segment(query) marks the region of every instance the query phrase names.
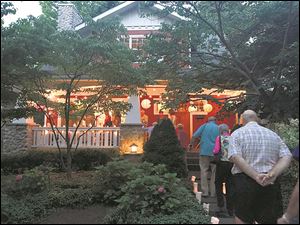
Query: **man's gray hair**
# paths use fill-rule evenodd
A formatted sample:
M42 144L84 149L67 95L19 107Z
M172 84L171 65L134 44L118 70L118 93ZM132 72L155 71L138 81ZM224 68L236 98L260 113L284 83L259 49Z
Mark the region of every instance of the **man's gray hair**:
M208 118L208 122L212 121L216 121L216 117L212 116Z
M219 131L221 135L225 133L225 132L229 132L229 128L227 124L220 124L219 127Z
M247 110L241 115L243 120L244 120L244 123L247 123L253 121L258 122L258 117L255 111L251 110Z

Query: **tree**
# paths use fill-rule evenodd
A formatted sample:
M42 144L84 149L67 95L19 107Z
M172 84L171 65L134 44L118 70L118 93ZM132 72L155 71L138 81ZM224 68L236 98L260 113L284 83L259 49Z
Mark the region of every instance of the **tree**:
M122 2L118 1L40 1L40 4L42 8L43 13L49 21L53 23L55 25L57 25L57 4L60 3L64 3L66 2L74 4L79 13L83 18L84 22L90 22L92 19L94 17L116 6Z
M235 2L223 1L165 1L156 3L165 7L161 14L165 15L174 12L187 19L171 25L165 24L159 33L153 35L148 39L148 43L145 47L146 63L143 68L155 77L165 78L169 80L168 91L169 105L187 100L187 93L193 92L197 94L199 98L211 98L211 96L206 96L201 93L203 88L217 87L220 92L224 89L246 89L248 94L224 99L225 109L241 111L248 107L260 112L262 118L278 121L285 120L290 117L299 117L299 54L299 2L247 2L239 1ZM154 2L148 2L145 7L154 4ZM152 67L155 63L158 67Z
M49 37L49 48L46 54L42 57L37 65L40 73L32 74L27 86L31 88L28 92L28 99L32 104L45 115L50 122L51 128L54 135L56 144L59 151L62 165L67 171L69 177L71 176L72 164L72 152L76 150L84 134L94 127L95 123L91 124L90 128L81 134L77 135L80 126L85 116L91 115L95 112L102 112L112 109L122 112L128 112L130 105L125 102L115 102L111 99L115 96L120 96L129 95L137 91L136 86L139 80L136 71L131 65L134 60L134 56L130 50L118 40L124 33L125 29L120 25L119 21L106 21L90 24L91 33L86 36L82 36L76 31L57 31ZM64 130L58 129L52 115L52 110L54 110L64 117L65 122L65 126ZM83 88L82 83L83 80L94 80L95 86L88 88ZM84 99L73 100L76 95L83 92L88 96ZM66 148L67 154L67 159L65 163L61 153L62 146ZM70 120L78 120L75 129L71 129Z
M28 106L26 98L26 91L23 86L24 81L28 80L28 74L37 73L37 68L35 65L38 60L47 50L47 37L53 32L54 28L45 23L43 16L38 21L34 17L30 17L27 19L20 19L8 27L4 27L1 23L1 121L2 125L11 120L17 118L26 117L32 113L32 109ZM1 2L1 16L7 15L10 12L14 12L12 5L5 2Z
M148 142L145 143L143 160L152 163L156 165L159 164L165 164L170 172L177 173L177 176L182 177L187 177L187 168L184 156L184 150L181 146L178 139L175 131L174 126L171 121L172 120L166 119L162 119L154 128L152 133Z
M55 24L45 14L37 18L31 17L18 21L7 28L2 29L6 32L1 32L1 65L1 79L1 103L7 100L7 96L14 99L25 110L23 116L27 117L30 109L43 113L49 120L56 144L59 150L62 167L67 170L69 178L72 167L72 153L78 146L79 141L83 134L77 135L78 129L84 117L96 111L101 112L112 109L125 113L131 106L124 102L115 102L111 99L116 96L133 94L137 92L136 87L140 80L136 70L130 64L135 61L132 53L123 43L118 41L126 30L117 20L94 22L89 23L90 33L82 37L78 31L57 31ZM58 129L51 113L54 109L64 117L66 125L64 130ZM94 80L97 86L84 89L81 80ZM71 100L80 92L87 92L87 99ZM75 128L70 129L70 122L77 118L79 122ZM66 145L67 159L63 158L61 149ZM16 116L10 112L6 114L2 113L12 119ZM53 98L56 93L62 94Z

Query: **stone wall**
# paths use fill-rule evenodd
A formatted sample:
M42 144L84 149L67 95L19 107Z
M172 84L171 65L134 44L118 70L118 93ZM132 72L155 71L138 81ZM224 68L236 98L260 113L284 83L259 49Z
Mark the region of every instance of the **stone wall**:
M120 145L120 153L123 154L132 154L130 146L133 144L138 145L136 154L142 154L143 152L143 147L145 140L145 135L144 137L145 132L143 128L142 129L142 124L122 124L120 130L120 138L121 136Z
M22 152L31 149L33 137L31 136L33 135L32 128L37 126L38 125L20 124L6 124L5 126L1 128L1 154L13 154Z

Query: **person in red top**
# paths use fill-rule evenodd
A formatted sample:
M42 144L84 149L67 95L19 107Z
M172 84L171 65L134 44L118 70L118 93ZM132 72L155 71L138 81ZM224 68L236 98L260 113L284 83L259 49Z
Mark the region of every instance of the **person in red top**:
M182 124L178 124L177 127L176 131L177 133L178 139L182 147L186 150L188 149L189 142L188 137L186 132L184 131L183 126Z
M111 127L112 126L112 122L111 115L110 117L109 111L105 111L105 116L104 125L102 126L107 127Z

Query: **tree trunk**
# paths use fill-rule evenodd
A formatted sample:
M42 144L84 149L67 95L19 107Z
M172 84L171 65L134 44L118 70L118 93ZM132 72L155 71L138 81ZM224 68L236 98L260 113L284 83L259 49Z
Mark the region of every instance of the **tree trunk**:
M70 179L71 179L72 175L72 159L71 154L71 150L68 146L67 153L67 178Z

